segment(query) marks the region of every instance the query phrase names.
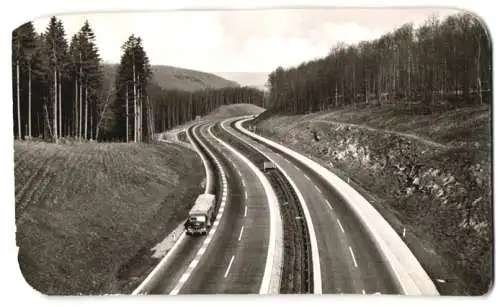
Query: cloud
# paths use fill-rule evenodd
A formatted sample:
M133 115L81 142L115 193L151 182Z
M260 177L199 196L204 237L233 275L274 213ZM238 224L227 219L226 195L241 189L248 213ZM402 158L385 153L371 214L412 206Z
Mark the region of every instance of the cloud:
M341 41L349 44L373 39L407 22L414 22L417 26L432 14L446 15L458 11L446 10L414 9L386 9L272 10L231 11L185 11L154 13L101 13L85 15L63 15L57 18L62 19L68 36L76 33L87 18L95 33L101 57L104 61L117 63L120 59L121 53L120 47L132 33L141 37L148 56L153 64L163 64L211 72L258 72L267 73L279 66L295 66L305 61L327 55L331 48ZM38 31L44 31L48 23L49 17L35 21L35 26Z

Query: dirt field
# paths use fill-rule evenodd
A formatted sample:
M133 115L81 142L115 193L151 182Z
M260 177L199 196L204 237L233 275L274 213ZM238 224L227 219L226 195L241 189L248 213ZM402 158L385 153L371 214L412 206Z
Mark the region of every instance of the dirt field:
M30 142L15 142L16 241L20 248L18 257L22 273L29 284L41 293L71 295L80 294L130 293L140 277L144 276L156 261L150 257L152 247L161 240L183 220L201 188L200 184L204 175L201 162L195 152L176 145L99 144L95 143L64 145Z

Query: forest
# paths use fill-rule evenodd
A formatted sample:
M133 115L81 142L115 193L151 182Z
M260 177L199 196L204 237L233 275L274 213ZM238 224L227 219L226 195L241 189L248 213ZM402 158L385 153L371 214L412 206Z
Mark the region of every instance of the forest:
M121 47L122 55L115 75L105 73L94 33L87 20L68 43L62 21L53 16L43 33L36 33L32 22L25 23L13 31L12 42L13 104L14 138L19 139L29 139L36 138L58 143L60 139L111 141L126 142L151 142L157 133L204 115L222 105L238 103L250 103L262 106L264 100L264 93L256 88L241 86L214 88L192 91L164 89L151 81L152 75L151 65L141 38L131 34Z
M307 113L349 105L368 104L395 104L405 102L421 102L426 108L424 112L430 112L445 102L454 107L492 102L492 46L486 29L478 19L467 13L448 16L443 22L432 16L417 29L410 22L372 41L364 41L354 45L346 45L341 42L332 48L328 56L303 63L295 67L275 69L268 77L268 92L249 87L233 87L192 91L164 89L151 81L151 65L141 39L132 34L121 47L122 55L116 76L106 76L103 72L95 35L87 21L68 43L62 21L52 17L44 33L36 33L30 21L13 31L12 48L14 137L18 139L40 138L57 142L62 137L87 140L135 142L152 141L154 134L204 115L222 105L237 103L251 103L265 107L272 113Z
M349 105L366 104L394 104L405 102L421 102L426 108L426 112L430 112L444 102L456 107L473 104L484 104L492 102L492 45L485 26L475 17L465 12L449 16L441 22L434 16L429 17L424 24L417 28L410 22L372 41L363 41L355 45L338 44L332 48L328 56L303 63L296 67L288 68L279 67L269 75L268 82L270 93L270 107L273 113L281 112L298 114L323 110Z

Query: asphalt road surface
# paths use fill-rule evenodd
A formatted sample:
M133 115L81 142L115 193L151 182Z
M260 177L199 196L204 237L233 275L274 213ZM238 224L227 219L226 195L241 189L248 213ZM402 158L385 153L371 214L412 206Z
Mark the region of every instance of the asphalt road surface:
M169 293L181 284L178 294L252 293L259 293L266 262L267 249L269 240L269 211L266 196L260 182L248 166L231 152L220 145L207 131L209 126L205 125L198 129L194 129L194 133L209 147L223 165L228 180L228 197L226 206L217 230L202 256L196 261L196 265L187 279L183 280L184 273L203 247L205 236L193 237L188 237L185 243L180 246L173 256L172 261L161 280L149 294Z
M310 212L317 239L322 279L322 293L395 294L399 293L399 289L390 273L390 269L383 259L367 232L357 219L344 199L320 177L306 167L299 161L280 153L239 132L228 123L223 126L228 130L267 154L287 172L303 195Z

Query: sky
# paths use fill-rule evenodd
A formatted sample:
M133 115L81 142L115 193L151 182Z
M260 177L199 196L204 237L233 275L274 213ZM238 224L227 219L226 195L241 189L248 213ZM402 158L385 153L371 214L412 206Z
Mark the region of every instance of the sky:
M167 65L215 73L244 85L263 85L269 73L279 66L286 67L295 66L305 61L326 56L332 47L341 41L350 44L365 40L374 39L410 21L416 26L421 25L431 14L441 18L460 11L449 9L421 9L414 8L386 9L319 9L281 10L277 9L228 11L179 11L128 13L97 13L55 16L63 21L68 39L81 28L86 19L96 34L97 43L102 60L111 63L118 63L121 55L120 47L132 33L141 37L146 51L152 64ZM45 31L50 17L43 17L34 21L37 32Z

